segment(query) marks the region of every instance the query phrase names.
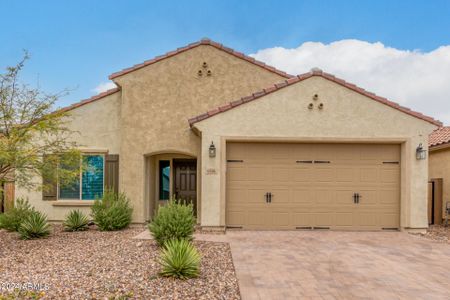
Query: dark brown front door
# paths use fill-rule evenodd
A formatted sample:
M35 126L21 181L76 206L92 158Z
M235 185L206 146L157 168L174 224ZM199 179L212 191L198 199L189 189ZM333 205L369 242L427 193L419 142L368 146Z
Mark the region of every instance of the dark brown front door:
M194 204L194 212L196 207L196 189L197 185L196 178L196 168L197 164L196 160L173 160L174 172L174 194L177 199L185 200Z

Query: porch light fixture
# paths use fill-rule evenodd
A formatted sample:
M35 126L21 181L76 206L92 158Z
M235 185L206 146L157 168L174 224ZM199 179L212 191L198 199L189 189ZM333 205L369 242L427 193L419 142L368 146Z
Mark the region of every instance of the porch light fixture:
M216 148L213 142L211 142L211 145L209 147L209 158L210 156L212 158L216 156Z
M422 160L426 159L426 152L428 152L424 149L423 148L422 143L420 143L416 149L416 159L418 160Z

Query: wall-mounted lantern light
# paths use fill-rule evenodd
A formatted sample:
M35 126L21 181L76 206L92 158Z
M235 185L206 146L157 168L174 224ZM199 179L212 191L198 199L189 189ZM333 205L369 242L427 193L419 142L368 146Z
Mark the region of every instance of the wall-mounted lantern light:
M213 142L211 142L211 145L209 147L209 157L215 157L216 155L216 148Z
M417 160L421 160L426 159L426 152L428 152L424 149L423 148L422 143L420 143L418 147L416 149L416 158Z

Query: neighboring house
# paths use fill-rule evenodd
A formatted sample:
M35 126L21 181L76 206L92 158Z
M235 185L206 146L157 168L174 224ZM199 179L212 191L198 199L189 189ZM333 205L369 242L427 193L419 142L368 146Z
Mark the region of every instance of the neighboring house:
M429 137L429 177L430 183L429 187L430 191L429 200L429 206L430 214L429 219L430 225L435 223L439 224L445 216L445 209L448 201L450 204L450 127L442 127L432 132ZM438 214L443 217L439 219Z
M27 196L35 207L46 212L51 220L61 220L69 210L78 207L87 210L92 203L92 196L101 195L104 185L118 189L129 195L134 207L133 222L143 222L151 219L158 205L167 201L168 196L189 199L194 203L199 224L212 228L235 227L247 229L293 229L318 228L372 230L427 227L427 191L428 161L415 159L418 144L428 145L428 134L443 124L435 120L380 97L317 69L299 76L291 76L208 39L199 41L109 76L119 87L67 108L72 114L71 128L81 133L75 139L83 148L87 162L99 171L82 175L78 184L71 188L57 187L54 194L43 195L37 192L17 190L17 195Z

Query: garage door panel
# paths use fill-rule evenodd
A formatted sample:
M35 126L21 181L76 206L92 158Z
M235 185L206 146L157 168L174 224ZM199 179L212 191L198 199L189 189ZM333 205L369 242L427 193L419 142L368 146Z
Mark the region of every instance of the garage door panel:
M380 204L394 206L398 207L399 205L398 199L399 197L399 191L396 189L383 189L379 191L380 199Z
M276 228L283 227L288 228L290 225L290 219L289 217L290 213L285 211L275 211L273 212L272 213L272 225Z
M366 167L360 169L360 182L364 183L368 182L372 182L373 183L378 182L378 169L375 167L370 168Z
M248 194L247 192L248 198L246 199L244 199L243 203L247 203L250 204L254 203L259 204L266 204L265 201L265 194L267 193L267 189L261 188L257 188L259 189L248 189Z
M246 217L246 212L241 210L233 210L232 208L228 208L227 213L227 218L226 216L227 222L227 224L230 226L242 226L246 224L246 220L245 215Z
M289 204L291 201L291 192L289 188L290 187L274 187L270 189L272 194L271 202L272 206L275 206L279 204Z
M399 226L400 221L399 216L397 213L385 213L380 215L380 222L384 228L398 228Z
M374 227L372 228L379 226L380 222L379 218L380 218L379 214L375 214L372 212L362 212L357 215L357 225L363 227Z
M348 189L346 190L336 190L335 195L335 205L339 206L340 207L344 205L353 205L354 203L353 196L355 189Z
M307 209L304 210L300 212L292 212L290 216L290 221L291 226L295 229L297 227L305 227L312 226L313 222L313 216Z
M380 230L384 228L395 228L399 227L400 199L400 165L392 162L400 161L400 147L396 145L346 144L294 144L260 143L231 143L227 146L233 156L226 159L244 160L239 163L233 162L227 163L226 219L227 225L253 229L292 229L303 227L328 227L332 229L355 230ZM273 196L271 203L266 203L265 194L270 191ZM353 202L355 192L361 196L359 204ZM329 161L329 163L308 163L308 161Z
M227 178L228 182L238 182L247 180L247 170L245 167L241 166L230 166L230 164L229 163L227 170Z
M334 168L330 167L320 167L312 170L313 172L313 176L312 180L316 182L334 182L335 180L336 175L336 171Z
M336 191L332 189L326 190L328 189L322 189L320 190L316 190L314 194L315 194L315 204L318 205L333 205L335 201L336 197Z
M360 194L359 205L358 204L359 207L368 206L376 206L378 203L378 193L377 189L372 189L372 190L362 188L364 189L361 189L357 192Z
M355 218L354 213L350 212L338 212L336 213L335 214L335 223L334 225L338 227L351 227L355 225L354 218Z
M300 182L310 182L312 181L312 177L313 171L312 167L307 167L300 165L296 165L293 169L292 174L293 175L292 177L293 181Z
M288 167L272 167L271 170L271 176L270 178L272 182L289 182L291 178L291 169Z
M341 167L337 167L339 168L336 168L336 182L341 183L343 183L354 182L357 177L358 172L357 171L355 168Z
M335 213L330 211L331 212L316 213L312 214L314 215L314 222L313 226L320 227L320 226L325 227L330 227L334 225L335 223Z
M242 203L246 203L248 198L248 189L246 188L229 188L227 192L227 202L228 204L232 204L236 203L240 205L242 205Z
M385 168L381 169L381 182L384 183L392 183L396 184L400 175L400 168L398 167L396 168Z
M312 204L314 200L314 196L313 191L307 188L303 189L294 189L292 192L292 203L296 204L300 203L307 204Z
M261 228L263 228L266 226L271 226L271 215L269 211L265 210L263 210L249 209L247 215L247 223L251 226L257 226Z

